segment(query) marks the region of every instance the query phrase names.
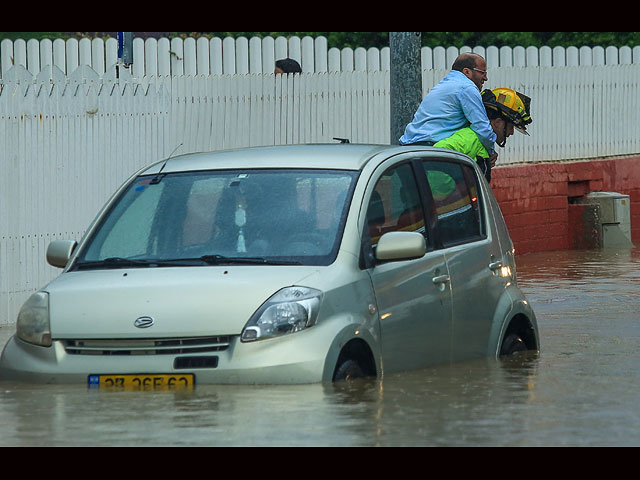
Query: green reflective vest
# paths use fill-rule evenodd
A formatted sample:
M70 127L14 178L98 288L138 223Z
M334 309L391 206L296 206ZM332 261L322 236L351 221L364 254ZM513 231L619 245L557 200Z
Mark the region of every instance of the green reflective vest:
M434 144L434 146L454 150L466 154L477 162L479 157L488 158L489 156L485 148L480 141L476 133L469 127L459 130L450 136ZM434 199L438 201L445 198L452 193L456 186L455 182L449 175L444 172L436 171L428 171L427 175ZM485 169L484 162L480 166Z
M478 156L485 158L489 157L487 151L480 141L477 135L470 127L467 127L459 130L449 137L435 143L434 146L454 150L465 154L477 161Z

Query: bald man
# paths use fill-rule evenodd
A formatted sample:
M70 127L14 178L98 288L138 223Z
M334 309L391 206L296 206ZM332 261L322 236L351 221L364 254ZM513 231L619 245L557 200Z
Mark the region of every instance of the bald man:
M480 141L494 161L497 154L494 150L496 135L491 127L480 93L483 85L487 80L486 62L482 56L474 53L463 53L457 57L452 66L452 70L435 86L427 94L416 112L412 122L408 124L403 135L398 142L402 145L414 144L431 145L450 136L462 128L470 127L477 135Z

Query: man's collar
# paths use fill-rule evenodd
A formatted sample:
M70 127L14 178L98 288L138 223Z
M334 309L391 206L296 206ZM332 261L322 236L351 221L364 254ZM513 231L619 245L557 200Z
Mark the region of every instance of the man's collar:
M454 76L459 76L464 79L465 79L475 86L477 88L478 88L476 84L468 77L463 73L459 71L455 70L451 70L450 73L450 74L454 74ZM479 91L481 90L479 89L478 89Z

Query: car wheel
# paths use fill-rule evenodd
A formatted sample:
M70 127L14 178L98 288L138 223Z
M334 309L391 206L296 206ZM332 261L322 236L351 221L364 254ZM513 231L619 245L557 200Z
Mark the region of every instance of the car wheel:
M516 333L509 333L504 339L500 351L500 356L509 356L519 352L527 351L527 347L520 335Z
M342 381L344 380L349 381L365 377L366 376L363 369L361 367L355 360L349 359L340 364L336 370L334 376L334 381Z

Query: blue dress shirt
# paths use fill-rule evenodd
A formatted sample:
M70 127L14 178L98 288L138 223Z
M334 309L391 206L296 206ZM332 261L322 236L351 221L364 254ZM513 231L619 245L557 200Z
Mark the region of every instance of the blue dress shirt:
M461 72L452 70L426 95L416 112L412 122L408 124L403 135L398 142L402 145L423 141L437 142L446 138L462 128L469 127L475 132L483 145L491 155L494 150L494 143L497 138L490 125L482 100L480 92L475 84Z

